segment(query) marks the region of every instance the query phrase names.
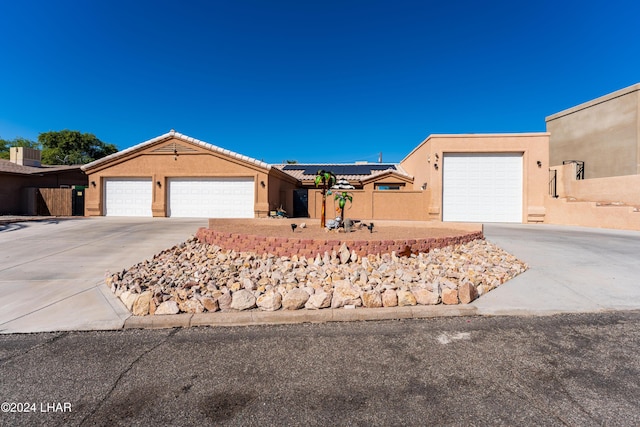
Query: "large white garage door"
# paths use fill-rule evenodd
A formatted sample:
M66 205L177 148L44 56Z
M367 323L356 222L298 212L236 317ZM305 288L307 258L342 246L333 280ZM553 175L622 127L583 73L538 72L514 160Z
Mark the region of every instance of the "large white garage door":
M237 218L254 218L254 178L170 178L168 182L168 216L175 217Z
M445 153L443 160L443 221L474 222L522 222L523 188L523 177L522 154L518 153Z
M105 216L137 216L152 217L152 180L149 178L108 178L104 180L104 212Z

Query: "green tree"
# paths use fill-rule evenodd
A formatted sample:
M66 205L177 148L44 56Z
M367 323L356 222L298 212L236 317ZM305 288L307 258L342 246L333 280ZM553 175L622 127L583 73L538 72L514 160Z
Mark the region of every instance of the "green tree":
M0 138L0 158L2 159L9 160L10 156L10 147L24 147L31 148L40 149L40 145L38 142L34 141L21 137L17 137L12 140L5 140Z
M60 131L52 131L39 134L38 140L42 147L42 164L84 164L101 158L118 151L115 145L102 142L93 134L69 130L64 130Z
M319 170L316 174L314 181L316 187L321 186L322 201L321 214L321 228L324 228L326 225L326 195L331 193L329 189L335 184L336 180L336 176L332 172L323 170Z

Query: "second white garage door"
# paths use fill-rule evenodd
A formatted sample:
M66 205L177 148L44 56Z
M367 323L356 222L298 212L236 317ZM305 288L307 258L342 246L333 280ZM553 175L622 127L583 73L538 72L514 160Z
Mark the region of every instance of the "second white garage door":
M168 210L167 215L173 217L235 218L254 218L254 178L169 178L168 183Z
M523 188L523 178L522 153L445 153L443 160L443 221L472 222L522 222Z

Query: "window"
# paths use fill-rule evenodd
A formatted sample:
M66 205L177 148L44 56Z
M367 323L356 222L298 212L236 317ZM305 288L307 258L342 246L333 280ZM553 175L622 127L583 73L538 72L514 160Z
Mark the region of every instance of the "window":
M377 190L401 190L404 185L405 184L375 184L374 189Z

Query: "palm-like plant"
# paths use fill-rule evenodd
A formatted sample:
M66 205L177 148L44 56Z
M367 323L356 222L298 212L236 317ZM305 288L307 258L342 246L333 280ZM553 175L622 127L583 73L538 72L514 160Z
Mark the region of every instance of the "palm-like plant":
M339 208L341 209L340 222L344 224L344 209L347 201L349 201L351 205L353 197L350 193L343 191L342 192L336 193L334 200L338 201Z
M324 228L326 223L326 195L331 194L329 190L336 182L336 176L332 172L323 170L319 170L316 174L314 181L316 187L320 186L321 188L322 199L321 216L321 228Z

